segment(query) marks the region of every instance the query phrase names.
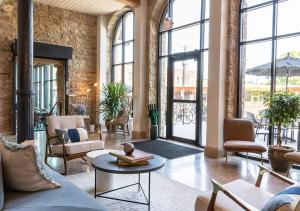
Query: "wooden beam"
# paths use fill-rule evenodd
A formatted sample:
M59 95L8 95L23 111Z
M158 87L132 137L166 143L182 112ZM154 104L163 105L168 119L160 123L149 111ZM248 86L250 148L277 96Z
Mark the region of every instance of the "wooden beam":
M140 0L117 0L115 1L120 2L132 7L136 7L139 6L140 2Z

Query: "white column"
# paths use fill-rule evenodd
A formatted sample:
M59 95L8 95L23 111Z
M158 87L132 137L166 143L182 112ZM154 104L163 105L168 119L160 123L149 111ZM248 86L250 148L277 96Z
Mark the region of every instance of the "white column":
M101 15L97 17L97 80L98 86L96 94L96 99L97 107L100 100L100 91L102 90L103 84L107 84L107 76L106 72L107 64L107 56L106 52L107 48L107 35L106 20L106 16ZM101 117L99 116L97 120L99 122L104 123Z
M225 80L226 64L227 30L227 1L219 0L211 0L210 16L209 53L209 61L208 84L208 105L207 136L207 141L205 149L205 154L210 157L219 157L223 156L223 129L225 97Z
M145 68L146 60L145 62L146 56L146 23L147 5L147 1L143 0L140 4L135 10L135 44L134 51L135 49L134 67L133 104L133 138L146 138L146 133L147 129L146 128L148 119L145 116L146 100L146 96L149 95L145 93L146 87L146 80L145 82L146 75L145 70L146 72L146 66Z

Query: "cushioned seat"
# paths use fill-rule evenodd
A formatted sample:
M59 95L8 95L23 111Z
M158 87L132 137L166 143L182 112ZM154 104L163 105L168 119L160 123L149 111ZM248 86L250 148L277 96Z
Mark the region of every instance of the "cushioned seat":
M3 211L17 211L58 211L108 211L102 204L70 182L64 177L55 172L51 169L49 167L45 166L49 174L53 180L60 184L62 188L58 188L44 191L34 192L22 192L12 191L6 190L4 196L5 201ZM0 194L3 194L2 191Z
M245 152L255 152L259 153L264 152L267 150L263 145L253 142L249 141L245 141L233 140L231 141L226 141L224 144L224 149L228 151L233 151L240 152L238 151Z
M284 155L284 159L285 158L289 161L293 163L300 164L300 152L298 152L294 151L296 152L291 152Z
M65 144L66 152L68 155L81 153L86 152L103 149L104 147L104 142L96 140L97 141L85 141L73 143L69 143ZM63 152L63 145L51 145L52 151L53 153L58 154L62 154Z
M223 186L246 202L259 210L264 206L273 195L270 193L254 185L240 179L226 184ZM217 211L242 211L243 209L237 204L222 192L219 192L216 199L214 210ZM206 211L208 207L211 198L212 190L197 197L195 207L195 211Z

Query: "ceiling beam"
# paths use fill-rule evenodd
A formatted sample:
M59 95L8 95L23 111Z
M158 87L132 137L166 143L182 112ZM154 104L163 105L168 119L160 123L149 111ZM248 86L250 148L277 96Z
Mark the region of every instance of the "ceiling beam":
M140 4L140 0L117 0L115 1L120 2L132 7L136 7Z

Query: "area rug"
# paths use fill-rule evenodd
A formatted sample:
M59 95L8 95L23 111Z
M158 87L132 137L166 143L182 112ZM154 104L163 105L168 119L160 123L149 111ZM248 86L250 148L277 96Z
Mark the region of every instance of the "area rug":
M164 177L156 173L151 173L151 211L193 211L195 202L197 197L201 192L198 190L177 182ZM67 176L66 178L77 186L81 189L85 191L94 196L94 171L90 172ZM117 211L145 211L149 209L146 205L142 205L112 200L111 199L97 198L100 202L110 210ZM143 198L142 192L138 190L137 186L132 186L132 187L124 189L111 193L110 193L105 196L117 197L125 199L142 201L146 199ZM115 188L138 182L137 181L138 177L137 175L116 175L115 180L117 184L115 184ZM141 183L147 195L148 190L147 185L148 180L148 176L144 174L145 175L141 175Z
M196 149L175 144L166 141L154 140L151 140L147 141L137 142L133 143L137 149L154 154L161 156L168 159L172 159L181 157L189 155L197 154L203 152L203 151Z

